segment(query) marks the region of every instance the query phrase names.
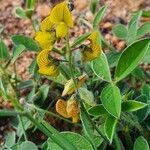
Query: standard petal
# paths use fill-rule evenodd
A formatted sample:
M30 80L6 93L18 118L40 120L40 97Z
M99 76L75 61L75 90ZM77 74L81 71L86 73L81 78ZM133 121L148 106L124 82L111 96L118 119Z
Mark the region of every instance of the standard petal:
M67 23L65 24L69 27L73 27L73 23L72 16L68 7L68 4L66 2L62 2L62 3L56 5L52 10L50 14L50 21L53 23L57 24L61 22Z

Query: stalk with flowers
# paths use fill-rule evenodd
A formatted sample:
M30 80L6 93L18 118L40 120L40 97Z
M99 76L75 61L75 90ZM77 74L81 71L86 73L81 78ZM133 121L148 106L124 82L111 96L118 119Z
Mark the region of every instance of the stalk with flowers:
M137 99L134 92L132 96L130 87L123 91L122 86L127 78L143 59L149 50L150 39L138 37L135 33L134 41L126 37L127 45L123 52L119 53L119 57L116 58L117 63L112 68L108 59L109 55L102 50L106 47L116 53L110 44L105 41L99 30L99 24L106 11L106 7L104 6L97 12L93 21L93 27L90 33L86 33L73 41L70 41L70 28L73 28L75 24L72 18L71 7L74 4L70 1L66 0L55 5L48 16L40 23L38 31L35 26L34 26L35 32L34 40L28 37L17 35L12 37L15 47L13 57L5 64L14 63L21 52L22 53L26 48L37 52L37 56L30 66L30 72L33 78L32 82L24 83L27 87L32 84L32 91L25 97L20 99L21 96L18 93L18 86L17 75L13 82L9 78L7 71L6 72L7 67L1 66L2 74L5 74L11 87L14 92L13 96L9 94L4 85L3 80L1 80L0 88L2 97L12 102L14 110L0 110L0 116L17 116L20 124L22 133L19 137L19 142L9 147L10 149L20 148L25 145L29 145L35 149L38 147L42 149L73 150L83 149L88 150L106 149L107 148L116 149L135 148L138 142L145 142L144 147L148 149L148 143L146 140L148 135L143 128L139 120L143 117L142 121L146 120L149 116L139 116L140 111L146 111L145 115L149 109L148 95L144 94L144 99L142 91ZM70 131L66 131L60 132L44 119L46 115L50 115L80 128L81 131L77 133ZM28 141L28 136L26 132L33 125L48 137L42 145L36 145ZM34 25L32 15L36 1L28 1L28 8L25 12ZM58 89L60 85L61 91L49 102L48 97L50 90ZM142 16L142 12L140 11L133 16L129 26L129 31L133 23L137 22L137 18ZM138 138L136 139L134 145L131 137L130 129L136 128ZM51 81L50 85L42 83L42 78L45 78ZM119 29L115 27L114 32L119 35ZM148 88L147 84L144 81L142 88ZM50 111L49 106L50 107L55 106L55 111ZM27 118L28 126L25 125L25 121ZM61 42L61 47L56 46ZM46 107L47 102L51 104ZM126 140L122 141L122 136ZM9 148L6 144L3 146Z

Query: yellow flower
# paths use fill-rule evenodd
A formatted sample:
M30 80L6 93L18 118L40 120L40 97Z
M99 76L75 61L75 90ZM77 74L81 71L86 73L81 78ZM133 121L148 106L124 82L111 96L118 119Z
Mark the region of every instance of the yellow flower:
M73 97L72 97L67 101L62 100L64 99L59 99L56 103L56 111L62 116L66 118L72 118L72 122L75 123L77 123L79 119L79 112L80 112L79 108L79 104L78 104L76 99Z
M75 87L73 79L69 79L71 80L68 80L64 86L64 89L62 93L62 96L70 95L71 94L75 91L76 87ZM87 78L87 75L81 75L83 76L78 76L80 77L76 78L77 82L77 88L81 87L84 83Z
M40 73L44 75L52 76L54 77L59 75L59 72L58 67L56 64L55 65L53 60L49 58L49 52L50 52L52 48L51 49L47 49L43 50L38 54L37 59L37 63L39 67L39 73Z
M55 42L56 40L56 36L54 31L48 31L50 32L44 31L40 31L36 33L35 39L39 44L42 49L50 49Z
M56 28L56 32L57 38L62 38L66 36L68 31L69 27L73 27L73 22L72 17L70 11L68 7L68 4L66 2L62 2L62 3L57 4L52 10L50 14L50 23L51 21L54 25L55 23L57 27Z
M41 23L40 28L41 31L49 31L54 30L54 25L50 20L50 16L46 17Z
M90 61L95 59L99 57L101 53L101 49L100 40L99 36L100 36L98 31L93 31L89 37L87 38L90 42L90 46L88 48L88 46L84 48L83 52L82 53L82 57L84 61Z

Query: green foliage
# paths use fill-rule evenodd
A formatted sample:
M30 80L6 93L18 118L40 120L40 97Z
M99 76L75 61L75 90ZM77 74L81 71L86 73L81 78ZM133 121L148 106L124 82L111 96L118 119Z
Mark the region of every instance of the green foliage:
M119 118L121 113L121 97L119 88L113 84L108 84L102 91L102 92L100 96L102 103L104 107L108 112L109 113L113 116L117 118Z
M137 111L137 110L145 107L146 105L147 107L147 104L140 102L132 100L128 100L128 101L122 103L122 111L127 111L128 112L133 111Z
M100 22L104 16L106 11L106 6L102 6L99 10L95 16L94 20L93 21L93 28L98 28Z
M126 48L121 55L118 62L115 73L115 79L117 83L119 81L126 77L129 73L135 69L135 68L139 63L147 52L149 50L150 38L146 38L148 39L143 39L135 42Z
M16 60L25 49L26 49L24 45L19 45L15 46L13 50L13 55L12 62L13 64Z
M107 59L104 53L102 53L101 56L93 61L92 62L92 68L94 72L100 79L105 80L109 82L111 82L111 76L108 64Z
M117 24L117 25L113 27L113 31L116 36L120 39L126 39L127 38L127 34L128 32L126 26L121 24Z
M12 40L13 42L16 46L21 45L23 45L27 50L32 51L38 51L39 49L38 45L34 40L29 37L27 37L23 35L14 35L16 36L12 36Z
M10 58L8 49L5 43L1 40L0 41L0 58L6 60L8 60Z
M26 142L22 142L19 146L19 149L24 150L38 150L38 147L33 143L29 141L24 141Z
M112 116L108 116L106 119L104 126L104 130L107 137L110 142L111 143L112 143L113 137L114 135L117 122L117 119L116 118Z
M95 117L98 117L99 116L108 114L106 110L102 104L100 104L95 106L94 106L89 109L88 112L89 114Z
M134 150L141 150L141 149L145 150L149 150L149 146L146 140L143 136L141 136L137 138L134 144Z

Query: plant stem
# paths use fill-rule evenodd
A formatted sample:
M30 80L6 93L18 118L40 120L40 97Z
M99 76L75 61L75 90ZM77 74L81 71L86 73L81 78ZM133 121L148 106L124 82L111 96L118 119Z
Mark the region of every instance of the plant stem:
M81 98L78 91L77 85L73 71L72 56L72 54L69 42L69 36L67 33L66 42L67 51L69 54L69 63L68 61L71 73L71 76L74 82L75 87L78 98L81 108L85 113L87 117L95 129L100 135L104 140L109 141L107 139L101 132L97 127L88 114L85 108Z

